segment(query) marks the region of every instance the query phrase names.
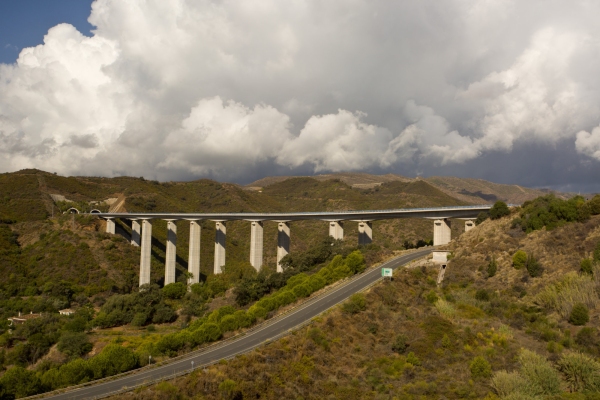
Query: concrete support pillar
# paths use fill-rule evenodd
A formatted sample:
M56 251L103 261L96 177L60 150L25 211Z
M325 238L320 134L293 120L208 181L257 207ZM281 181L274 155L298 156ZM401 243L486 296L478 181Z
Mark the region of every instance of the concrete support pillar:
M140 272L139 285L141 286L150 283L151 259L151 252L152 230L152 222L149 220L143 220L142 225L141 255L140 260Z
M451 238L451 221L447 219L441 219L437 220L434 220L434 246L446 244L450 242Z
M283 271L282 267L280 263L281 259L285 256L290 253L290 226L288 222L278 222L278 237L277 260L277 272L281 272Z
M171 283L175 283L176 269L176 254L177 232L177 227L175 221L169 220L167 224L167 241L166 245L165 268L165 277L164 284L167 285Z
M225 222L216 222L215 250L214 259L214 274L220 274L222 271L221 267L225 265L225 260L226 252L225 254L226 238L226 226Z
M465 232L467 232L474 228L475 226L475 222L472 220L469 220L465 221Z
M201 232L201 227L198 221L190 221L190 232L189 247L188 268L188 272L192 275L188 280L188 284L199 283L200 275L200 254Z
M343 240L343 221L331 221L329 224L329 235L333 237L334 239L338 240Z
M131 246L132 245L139 247L140 246L141 234L141 228L140 223L136 220L132 220Z
M250 256L250 264L258 271L261 267L263 263L263 221L251 221L251 233Z
M106 233L115 234L116 224L115 226L115 221L112 219L107 219L106 222Z
M359 245L367 245L371 243L372 243L372 222L370 221L361 221L359 222L358 223L358 237Z

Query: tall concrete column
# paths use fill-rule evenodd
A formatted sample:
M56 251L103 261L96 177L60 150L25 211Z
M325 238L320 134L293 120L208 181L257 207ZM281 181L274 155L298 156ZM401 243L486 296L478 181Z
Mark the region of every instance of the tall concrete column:
M176 254L177 232L177 227L175 221L171 220L168 220L167 227L167 242L166 246L165 267L165 277L164 284L167 285L175 282L176 268Z
M201 227L198 221L190 221L190 232L189 247L188 268L188 272L192 275L188 280L188 284L198 283L200 278L200 254L201 232Z
M372 243L372 222L370 221L361 221L359 222L358 223L358 230L359 232L358 237L359 245L367 245L371 243Z
M106 233L115 234L116 224L115 226L115 221L112 219L107 219L106 222Z
M226 240L226 226L225 222L216 222L215 248L214 261L214 274L220 274L222 271L221 267L225 265L225 258L226 254L225 250Z
M140 245L141 235L140 237L141 232L141 228L140 223L136 220L132 220L131 246L132 245L139 247Z
M250 262L253 267L258 271L261 267L263 263L263 221L251 221L251 233L250 256Z
M278 236L277 259L277 272L281 272L283 271L282 267L280 263L281 259L285 256L290 253L290 226L288 222L278 222Z
M443 245L449 243L451 239L451 221L447 219L439 219L434 221L434 244L435 246L439 245Z
M338 240L343 240L343 221L330 221L329 226L329 235L333 237L334 239Z
M469 220L465 221L465 232L467 232L474 228L475 226L475 224L473 220Z
M152 224L151 220L143 220L142 225L141 255L140 260L140 272L139 285L141 286L150 283L151 259L151 251L152 229Z

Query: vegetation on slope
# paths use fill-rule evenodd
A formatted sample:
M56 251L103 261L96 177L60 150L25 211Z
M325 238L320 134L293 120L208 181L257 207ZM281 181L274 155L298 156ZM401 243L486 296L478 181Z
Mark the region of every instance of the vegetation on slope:
M137 399L182 398L342 398L504 398L508 399L553 398L587 399L600 397L600 337L598 330L600 323L600 215L592 216L585 221L562 223L552 229L542 228L528 233L511 224L523 210L516 209L508 216L486 221L449 245L452 255L442 286L436 286L437 268L420 267L398 271L393 281L380 284L365 294L353 296L348 302L287 337L250 353L178 379L138 391L130 397ZM489 264L495 264L495 274L489 274ZM526 258L513 256L521 250Z

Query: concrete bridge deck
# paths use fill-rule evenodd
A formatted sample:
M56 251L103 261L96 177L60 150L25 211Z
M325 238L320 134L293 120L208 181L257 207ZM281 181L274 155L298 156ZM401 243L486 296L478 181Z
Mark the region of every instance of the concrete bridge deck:
M469 219L476 218L479 213L488 211L493 205L474 205L470 206L459 206L378 210L365 210L302 212L274 213L259 213L255 212L239 213L96 213L99 217L107 219L120 218L146 220L152 219L175 220L197 220L230 221L238 220L253 221L288 221L311 220L334 221L371 221L402 218L425 218L429 219L452 218L465 218Z

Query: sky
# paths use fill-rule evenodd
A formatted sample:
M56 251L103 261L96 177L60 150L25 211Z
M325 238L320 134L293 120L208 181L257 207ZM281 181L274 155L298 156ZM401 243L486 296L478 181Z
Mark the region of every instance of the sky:
M163 181L206 178L243 183L271 175L302 175L346 171L401 174L407 177L445 175L486 179L496 182L569 191L600 192L600 26L596 21L600 11L599 1L515 0L418 0L397 2L385 0L247 0L242 2L234 0L19 0L0 3L0 173L33 167L64 175L139 176Z

